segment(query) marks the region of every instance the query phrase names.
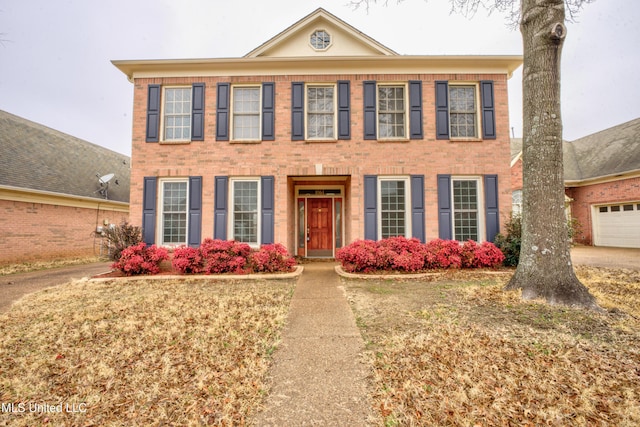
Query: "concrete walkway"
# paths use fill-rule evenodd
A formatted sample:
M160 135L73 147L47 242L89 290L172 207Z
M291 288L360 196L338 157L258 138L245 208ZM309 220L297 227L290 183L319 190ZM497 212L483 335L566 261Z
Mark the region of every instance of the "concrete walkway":
M367 383L370 371L362 359L364 344L345 296L339 277L334 270L335 264L330 262L307 263L293 295L287 324L283 332L283 340L274 355L274 363L270 375L271 389L264 408L255 421L257 426L305 426L320 425L343 426L366 425L371 412L370 402L367 393Z

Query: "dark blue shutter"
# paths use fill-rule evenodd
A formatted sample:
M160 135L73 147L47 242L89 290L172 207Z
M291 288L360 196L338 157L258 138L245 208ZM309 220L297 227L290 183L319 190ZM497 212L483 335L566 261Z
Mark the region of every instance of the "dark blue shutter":
M377 175L364 175L364 238L367 240L377 240Z
M436 139L449 139L449 117L448 94L448 81L435 81L436 105Z
M202 215L202 176L193 176L189 178L189 208L188 212L189 216L188 223L188 239L187 243L189 246L196 247L200 245L201 241Z
M422 81L409 81L409 93L410 115L410 139L423 139L423 123L422 100Z
M228 204L227 200L228 186L228 177L224 176L215 176L215 183L214 216L214 239L227 240L227 218Z
M376 139L377 135L376 128L376 81L365 81L363 84L364 116L364 139L367 140Z
M229 122L230 114L229 116L230 100L230 83L217 83L216 130L216 140L225 141L229 141Z
M493 242L500 229L499 207L498 200L498 175L485 175L484 178L485 206L486 236L487 241Z
M275 140L275 84L272 82L262 83L262 140L269 141Z
M143 184L143 207L142 230L142 236L143 240L147 245L151 245L155 243L156 206L157 182L157 177L144 177Z
M496 139L495 107L494 96L493 81L480 81L481 88L482 108L482 116L483 138L486 139Z
M419 239L423 244L425 241L425 218L424 195L424 175L411 175L411 212L412 218L411 222L412 226L412 237Z
M274 243L274 176L263 176L261 179L261 227L261 244L270 244Z
M204 114L205 104L204 100L205 96L205 83L194 83L192 86L192 116L191 141L204 141Z
M300 82L292 82L291 97L291 115L292 113L291 121L291 140L305 140L304 127L304 83Z
M350 81L338 81L338 139L348 140L351 138L350 133Z
M161 94L161 85L148 85L147 110L146 137L146 142L159 142L159 137L160 114Z
M438 216L439 238L447 240L453 239L452 224L451 188L451 175L438 175L437 178L438 204Z

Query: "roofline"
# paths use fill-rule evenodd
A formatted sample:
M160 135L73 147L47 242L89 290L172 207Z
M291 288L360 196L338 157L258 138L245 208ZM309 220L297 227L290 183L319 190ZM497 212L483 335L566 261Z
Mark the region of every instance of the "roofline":
M259 75L327 74L328 68L333 73L361 73L370 74L373 69L378 73L441 73L445 74L456 73L472 73L477 74L506 73L509 79L515 70L523 64L523 55L450 55L416 56L412 55L382 56L333 56L311 57L272 57L189 59L111 60L112 64L125 74L131 83L136 78L171 77L203 76L236 76Z
M636 170L594 177L587 178L579 180L565 180L565 187L580 187L584 186L621 180L622 179L630 179L640 177L640 169L636 169Z
M298 28L302 27L316 19L319 16L323 16L333 22L370 45L373 46L384 55L398 55L398 53L387 47L359 30L341 19L322 8L319 8L279 33L248 53L243 57L257 57L286 38Z
M56 205L72 207L109 209L114 211L129 212L130 203L118 201L66 194L48 191L31 189L5 185L0 185L0 200L8 200L20 202L49 204L50 205Z

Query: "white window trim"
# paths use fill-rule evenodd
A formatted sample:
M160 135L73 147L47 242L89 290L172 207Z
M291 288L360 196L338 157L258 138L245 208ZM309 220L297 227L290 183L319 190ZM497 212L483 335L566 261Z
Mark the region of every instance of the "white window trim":
M185 139L173 139L167 140L165 134L165 126L166 104L165 105L166 97L166 93L167 89L188 89L192 90L192 86L184 85L172 85L168 86L162 86L161 111L160 124L161 136L160 141L167 144L183 144L189 142L191 142L191 138ZM193 92L190 93L192 97L191 102L192 107L189 113L189 119L190 135L191 137L193 132L192 125L193 97Z
M477 242L480 243L486 240L485 230L486 230L484 202L484 197L483 176L451 176L451 226L452 236L454 240L457 240L455 232L455 212L454 185L453 186L454 181L476 181L478 194L477 193L478 203L477 207L478 213L478 237Z
M404 237L410 238L412 234L411 211L411 196L410 177L406 176L379 176L377 182L377 234L381 240L382 238L382 198L381 183L384 181L403 181L405 184L405 232Z
M262 94L262 84L241 84L239 85L232 85L231 88L230 101L231 111L230 130L229 128L231 142L260 142L262 139L263 115ZM235 130L234 121L235 117L234 102L234 88L257 88L259 93L259 98L258 115L259 119L258 124L258 136L256 139L250 138L236 138L234 134L235 134Z
M156 241L160 242L160 246L167 247L175 247L187 244L188 240L189 232L189 178L161 178L159 181L159 185L160 193L158 198L158 202L156 222ZM186 183L186 218L185 241L177 243L173 242L169 243L164 243L164 183L173 183L175 182L182 182Z
M378 82L376 85L376 135L378 135L378 140L383 141L402 141L409 140L408 131L409 133L409 104L408 100L409 94L408 82ZM380 124L379 115L380 117L379 99L380 95L379 88L386 86L402 86L404 89L404 135L395 137L380 137Z
M448 101L448 108L449 134L451 140L471 140L473 141L482 139L483 132L482 127L482 120L480 84L476 81L449 81L449 88L447 93ZM476 127L474 136L452 137L451 113L450 92L449 93L450 88L457 86L474 86L475 106L475 119Z
M321 82L319 83L305 83L304 88L304 118L305 140L308 141L337 141L338 115L338 101L337 103L338 92L337 83L325 82ZM333 104L333 135L330 137L309 137L309 127L308 118L310 114L308 104L308 87L325 87L334 89Z
M235 212L234 207L234 190L236 182L257 182L257 242L247 243L251 248L259 248L261 244L261 230L262 226L261 221L261 210L262 212L261 202L262 196L261 181L261 177L241 177L237 178L229 178L229 213L227 235L230 236L230 240L235 240L234 229L234 216Z

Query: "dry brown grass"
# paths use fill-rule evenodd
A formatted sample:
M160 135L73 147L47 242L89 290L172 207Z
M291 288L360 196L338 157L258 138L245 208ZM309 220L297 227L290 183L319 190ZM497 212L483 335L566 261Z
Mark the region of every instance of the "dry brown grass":
M55 268L72 265L80 265L107 260L105 258L95 257L79 257L77 258L70 258L57 260L43 261L37 261L21 263L8 264L0 266L0 276L33 271Z
M369 357L374 369L374 399L381 425L474 426L635 426L640 424L640 272L601 269L581 267L578 272L580 278L596 296L606 312L600 313L550 306L540 302L523 302L517 293L501 291L509 276L483 277L477 274L449 273L446 280L436 282L346 281L348 294L369 349Z
M46 290L26 297L0 318L0 403L15 403L14 413L0 413L0 422L18 426L39 425L49 421L51 425L132 426L161 425L243 425L249 414L257 409L265 391L265 375L282 326L285 320L294 283L287 281L217 282L179 280L93 283L81 281ZM30 413L29 406L42 403L86 410L74 413ZM21 414L19 403L26 408Z

